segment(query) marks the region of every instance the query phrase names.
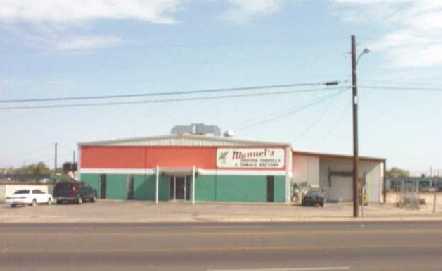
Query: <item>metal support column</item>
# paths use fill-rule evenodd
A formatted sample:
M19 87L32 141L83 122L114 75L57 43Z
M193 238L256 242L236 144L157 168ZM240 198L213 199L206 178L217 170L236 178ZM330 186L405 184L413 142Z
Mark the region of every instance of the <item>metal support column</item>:
M155 188L156 186L155 193L155 202L158 206L159 200L159 166L157 166L156 169L156 177Z
M184 179L184 199L186 202L187 198L187 176L185 176Z
M173 200L176 201L176 176L174 176L173 179Z
M195 204L195 170L196 172L195 166L193 166L192 171L192 204Z

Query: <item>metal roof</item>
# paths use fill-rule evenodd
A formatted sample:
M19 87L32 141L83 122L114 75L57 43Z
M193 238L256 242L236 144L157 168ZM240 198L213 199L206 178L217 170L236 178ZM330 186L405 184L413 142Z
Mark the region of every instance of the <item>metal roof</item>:
M80 142L78 146L158 146L156 145L163 146L270 146L291 147L289 143L248 140L222 137L199 135L190 135L186 134L184 135L170 135L146 137L142 137L119 139L99 141L84 142Z
M293 155L297 155L314 156L327 159L327 158L331 159L335 158L346 159L352 159L353 155L342 154L338 154L322 153L317 152L297 151L293 151ZM383 162L387 160L384 158L365 156L359 156L360 161L361 160L372 161L379 161Z

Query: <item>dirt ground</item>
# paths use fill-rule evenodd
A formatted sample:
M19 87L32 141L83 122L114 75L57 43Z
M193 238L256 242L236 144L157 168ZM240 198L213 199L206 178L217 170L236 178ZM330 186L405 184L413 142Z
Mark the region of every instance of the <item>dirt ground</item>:
M35 207L20 207L12 208L4 204L0 205L0 223L68 223L113 222L117 223L134 222L144 223L167 222L244 222L299 221L343 221L352 220L352 205L347 203L343 204L328 204L323 208L298 206L282 204L238 204L216 203L198 203L194 205L190 203L178 202L160 203L158 206L151 202L139 201L128 201L100 200L95 203L86 203L81 205L69 204L47 206L43 205ZM442 220L442 205L438 206L438 212L432 215L432 206L427 205L418 210L403 209L390 205L372 204L364 208L364 217L359 220Z

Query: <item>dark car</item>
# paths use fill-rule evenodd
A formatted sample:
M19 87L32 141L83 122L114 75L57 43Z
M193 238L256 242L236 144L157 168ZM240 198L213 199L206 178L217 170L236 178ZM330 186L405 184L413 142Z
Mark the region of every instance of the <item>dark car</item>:
M62 203L68 202L80 204L87 201L90 202L95 202L97 194L96 190L89 185L83 182L78 182L71 181L67 182L60 182L56 184L53 190L53 198L56 200L57 204Z
M302 206L319 206L323 207L325 202L325 197L323 193L319 191L308 191L306 195L303 198L302 202Z

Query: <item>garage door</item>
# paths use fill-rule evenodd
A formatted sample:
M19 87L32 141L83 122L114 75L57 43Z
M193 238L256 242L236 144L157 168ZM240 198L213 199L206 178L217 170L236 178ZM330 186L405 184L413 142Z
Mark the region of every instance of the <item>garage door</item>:
M339 202L352 201L352 178L350 177L338 176L331 176L331 185L327 193L327 200L333 202Z

